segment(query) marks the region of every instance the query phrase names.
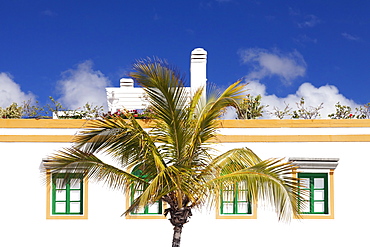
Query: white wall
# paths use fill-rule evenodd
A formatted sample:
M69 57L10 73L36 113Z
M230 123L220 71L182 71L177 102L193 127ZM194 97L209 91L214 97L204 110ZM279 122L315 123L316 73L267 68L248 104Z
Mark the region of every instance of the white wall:
M3 228L0 239L0 246L50 246L65 247L67 242L69 246L148 246L170 246L172 238L172 225L166 220L132 220L121 216L125 209L125 199L121 192L112 191L99 184L89 183L89 220L47 220L45 216L46 212L46 190L40 175L39 167L43 158L62 147L69 146L65 143L22 143L0 142L2 173L0 181L1 195L0 209L2 213L1 221ZM201 212L195 212L189 223L184 226L181 246L277 246L298 245L303 247L314 246L367 246L367 223L370 219L367 209L370 202L367 191L370 168L368 157L369 143L360 142L302 143L227 143L217 147L221 152L231 148L248 146L262 158L279 157L341 158L335 173L335 219L311 220L292 220L290 224L278 223L274 213L259 208L257 220L236 220L215 219L215 213L206 209ZM362 130L367 133L368 128Z

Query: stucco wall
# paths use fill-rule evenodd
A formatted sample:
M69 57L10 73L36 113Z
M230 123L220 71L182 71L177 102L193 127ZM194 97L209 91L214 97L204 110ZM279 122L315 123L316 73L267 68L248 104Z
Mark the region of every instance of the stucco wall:
M334 174L335 192L335 219L292 220L289 224L279 223L273 212L260 207L258 211L257 219L242 220L216 219L214 210L204 208L203 212L195 212L189 223L183 229L182 246L285 246L289 245L310 246L367 246L367 229L364 225L370 218L366 210L370 202L367 192L370 163L368 159L370 125L369 121L338 122L331 120L320 122L290 122L282 120L278 123L262 121L259 126L257 120L226 123L219 133L241 138L228 139L234 141L217 144L216 148L221 152L232 148L248 146L262 158L284 157L341 158ZM42 159L56 150L69 145L68 140L78 129L87 123L83 120L65 120L58 122L45 121L40 123L0 120L0 142L2 173L0 181L1 194L2 230L0 241L0 246L132 246L170 246L172 237L172 226L166 219L150 220L132 220L121 216L125 209L125 199L122 192L112 191L99 184L89 183L88 206L89 204L88 220L46 220L46 190L39 169ZM278 136L263 142L257 140L261 135ZM304 141L291 142L290 136L302 137ZM312 136L323 136L322 139L308 139ZM66 137L57 143L60 136ZM343 139L335 139L339 135ZM249 141L243 142L243 137ZM246 136L256 137L251 139Z

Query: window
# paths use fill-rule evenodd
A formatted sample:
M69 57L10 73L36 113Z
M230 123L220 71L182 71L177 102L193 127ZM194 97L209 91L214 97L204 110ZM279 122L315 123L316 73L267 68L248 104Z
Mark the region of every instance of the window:
M87 181L81 177L81 174L76 174L54 173L56 174L47 173L47 180L48 184L47 189L47 212L46 219L87 219ZM61 182L66 178L66 183Z
M137 214L142 214L146 215L155 214L162 214L162 203L161 201L157 201L151 205L148 205L141 209L136 212L135 212L130 213L134 215ZM144 186L140 186L139 188L135 189L131 189L131 195L130 197L131 203L139 196L143 193L144 189Z
M162 201L157 201L151 205L147 205L144 207L135 212L132 212L125 217L128 219L165 219L165 216L163 214L163 205ZM126 196L126 202L127 208L130 206L133 201L143 193L145 189L144 185L138 186L140 187L134 188L132 185L130 192ZM142 171L137 167L135 167L131 173L135 175L142 178L146 178L142 175Z
M240 182L233 185L229 185L224 187L221 191L221 204L220 213L223 214L251 214L251 206L248 200L247 199L247 192L245 182Z
M83 183L82 179L78 177L78 174L52 174L52 213L58 215L56 214L65 215L71 215L75 214L82 215L83 213ZM66 182L64 185L62 182L65 177L68 177Z
M301 215L301 218L306 219L334 219L334 171L338 164L339 159L335 158L290 158L289 160L297 166L295 172L300 181L300 185L299 192L304 199L298 202Z
M303 196L304 200L299 202L300 210L301 214L328 214L329 211L328 206L328 173L298 173L298 178L300 178L300 184L301 182L300 190L300 194Z
M255 207L252 211L252 205L248 197L247 188L245 182L239 182L234 184L228 185L221 189L219 208L218 213L216 218L220 219L237 218L255 218L255 214L252 214L253 211L255 211Z

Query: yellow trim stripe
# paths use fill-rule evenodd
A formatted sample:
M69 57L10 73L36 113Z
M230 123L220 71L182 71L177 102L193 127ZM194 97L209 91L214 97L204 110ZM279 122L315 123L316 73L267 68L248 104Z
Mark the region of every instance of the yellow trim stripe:
M160 214L156 215L143 215L137 214L139 215L132 215L130 214L125 216L126 219L167 219L164 215Z
M75 120L67 119L0 119L0 128L82 128L88 124L90 120L73 119Z
M217 143L229 143L252 142L316 142L370 142L370 134L366 134L362 135L220 135L215 139L210 142ZM64 143L73 141L74 135L0 135L0 142L45 142L43 143L52 142L57 142Z
M370 119L298 119L294 120L290 119L277 120L275 119L263 119L259 120L224 120L220 121L220 127L225 128L336 128L343 127L341 128L350 127L370 127ZM71 119L0 119L0 128L84 128L95 120ZM139 123L144 127L150 127L147 123L139 119Z
M352 127L370 127L370 119L293 119L284 119L280 120L272 119L261 119L259 120L224 120L220 122L220 127L225 128L336 128L343 127L341 128Z
M75 136L71 135L0 135L0 142L63 142L61 143L67 142L71 142Z
M236 143L243 142L370 142L370 134L364 135L219 135L213 142L229 143L238 142Z

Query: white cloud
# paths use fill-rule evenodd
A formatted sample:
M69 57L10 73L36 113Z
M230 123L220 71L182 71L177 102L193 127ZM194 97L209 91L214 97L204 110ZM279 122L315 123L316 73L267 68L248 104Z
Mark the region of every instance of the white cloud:
M252 48L248 49L240 50L239 53L243 62L253 67L253 70L245 77L249 80L258 80L262 79L266 77L276 76L280 78L284 83L288 85L292 84L292 81L298 77L301 77L305 75L307 66L302 55L298 52L294 51L290 53L282 53L277 50L270 51L265 49L257 48Z
M302 28L309 27L313 27L320 23L321 21L317 16L313 15L306 15L304 19L304 21L303 21L299 23L298 22L298 27Z
M316 107L323 103L323 108L320 112L321 118L328 118L328 115L335 112L335 105L338 101L342 105L350 106L353 110L361 105L356 104L353 100L347 99L344 95L340 94L338 88L332 85L327 85L319 87L318 88L307 82L302 84L294 94L290 94L285 97L280 98L275 95L268 95L266 92L266 86L257 81L251 81L248 86L250 94L255 95L261 94L262 98L262 104L270 106L266 109L271 112L272 112L275 106L276 107L281 110L283 110L287 104L293 110L297 110L297 102L299 102L302 97L305 99L305 106L310 107ZM264 113L264 118L274 118L273 116L267 113Z
M345 38L352 41L358 41L361 39L359 37L346 33L342 33L341 35Z
M3 72L1 73L0 74L0 107L7 107L13 103L14 102L18 103L16 104L21 104L25 101L29 100L34 101L35 99L35 95L30 92L26 93L22 91L20 87L13 79L11 75Z
M83 106L87 103L92 104L96 106L104 106L105 109L107 109L107 104L105 87L109 86L110 82L108 78L104 76L104 74L99 71L94 71L92 68L93 63L90 61L85 61L77 66L77 69L71 69L63 72L63 79L57 83L59 89L62 96L58 99L62 104L64 106L70 109L76 109Z

